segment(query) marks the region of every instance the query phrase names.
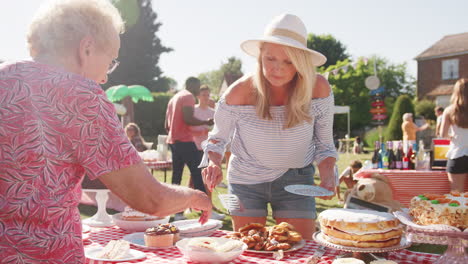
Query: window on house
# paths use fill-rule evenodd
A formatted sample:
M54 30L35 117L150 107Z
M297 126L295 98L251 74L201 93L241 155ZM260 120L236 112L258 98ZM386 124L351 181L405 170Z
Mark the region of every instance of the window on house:
M459 60L457 59L452 59L448 60L443 60L442 63L442 80L447 80L458 79L459 77L459 70L458 72L459 66Z

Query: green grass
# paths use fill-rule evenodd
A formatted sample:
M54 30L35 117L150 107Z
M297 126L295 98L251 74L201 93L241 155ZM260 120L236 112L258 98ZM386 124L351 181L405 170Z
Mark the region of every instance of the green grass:
M337 165L340 173L354 160L359 160L362 162L371 158L372 152L368 154L359 154L355 155L350 153L340 153ZM446 247L426 244L419 244L409 248L409 250L421 252L434 253L440 254L445 251ZM317 214L329 208L342 208L342 205L338 203L336 196L332 200L326 200L316 199ZM215 207L221 210L226 216L223 222L223 229L228 230L232 230L231 218L225 211L217 197L216 192L214 192L212 201ZM96 213L96 208L93 206L80 205L79 207L82 219L88 218ZM187 186L188 181L190 174L187 168L185 168L182 180L182 185ZM161 171L154 171L154 176L160 181L164 181L164 173ZM192 212L186 215L187 218L191 219L200 217L198 212ZM274 219L271 216L271 210L266 222L270 225L275 223ZM226 193L228 189L216 187L216 190L220 193ZM343 182L340 187L342 195L346 191L346 187ZM170 182L172 174L170 170L167 173L167 181ZM318 176L316 173L315 178L316 185L320 181ZM110 214L116 213L116 211L107 209ZM226 171L223 169L225 177Z

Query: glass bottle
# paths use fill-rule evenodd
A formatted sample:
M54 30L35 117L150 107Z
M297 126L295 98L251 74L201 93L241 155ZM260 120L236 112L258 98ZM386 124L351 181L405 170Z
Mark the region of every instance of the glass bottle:
M379 150L382 161L382 169L389 169L389 163L387 151L384 142L382 142L381 145L380 152Z
M393 147L393 142L391 141L387 141L387 148L388 164L388 168L391 169L396 169L396 161L394 152Z
M382 162L381 157L379 151L379 141L375 141L374 150L374 151L373 155L371 159L372 163L372 168L375 169L381 168L382 166L381 167Z

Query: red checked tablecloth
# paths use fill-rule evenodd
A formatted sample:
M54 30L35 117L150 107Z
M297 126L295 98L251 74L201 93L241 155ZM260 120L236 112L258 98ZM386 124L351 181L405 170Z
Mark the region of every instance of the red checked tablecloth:
M447 173L444 171L427 171L405 170L392 170L370 169L368 170L361 170L354 175L354 178L364 178L376 173L384 175L389 179L393 193L393 198L401 203L405 206L409 206L410 201L413 197L423 193L446 194L450 192L450 184L447 177ZM466 181L465 187L465 191L468 191L468 181Z
M319 245L313 241L307 241L306 245L302 248L296 251L285 254L285 258L279 261L275 260L270 254L262 254L246 252L230 263L247 263L252 264L256 263L269 264L292 263L293 264L305 263L308 257L312 256ZM187 263L194 263L185 258L182 254L176 247L160 250L146 250L132 245L132 248L146 253L146 259L118 263L174 263L178 264ZM120 239L125 235L130 233L115 226L108 228L93 228L89 236L90 242L85 242L85 248L100 247L104 247L111 239ZM411 252L407 250L400 250L389 254L388 258L395 261L400 264L430 264L436 261L440 257L437 255ZM318 264L331 264L335 257L343 253L334 249L328 249ZM102 264L106 262L87 259L87 264ZM228 233L228 231L220 231L214 232L213 236L221 236Z
M156 170L167 169L172 167L172 161L144 161L144 163L148 168Z

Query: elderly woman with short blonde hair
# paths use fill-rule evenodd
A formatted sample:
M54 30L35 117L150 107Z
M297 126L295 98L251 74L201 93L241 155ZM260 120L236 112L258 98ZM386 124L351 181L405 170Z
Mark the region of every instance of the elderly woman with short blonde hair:
M200 220L203 224L208 219L211 211L211 201L204 193L187 188L163 184L154 179L127 138L113 106L99 85L107 81L107 76L117 65L120 43L119 35L123 30L123 22L116 8L108 0L56 0L47 2L34 17L27 35L30 53L34 60L4 63L0 67L0 164L0 260L17 263L85 263L81 233L80 214L77 207L81 193L81 182L85 174L92 179L98 178L114 193L136 210L155 215L164 216L190 208L204 211Z

